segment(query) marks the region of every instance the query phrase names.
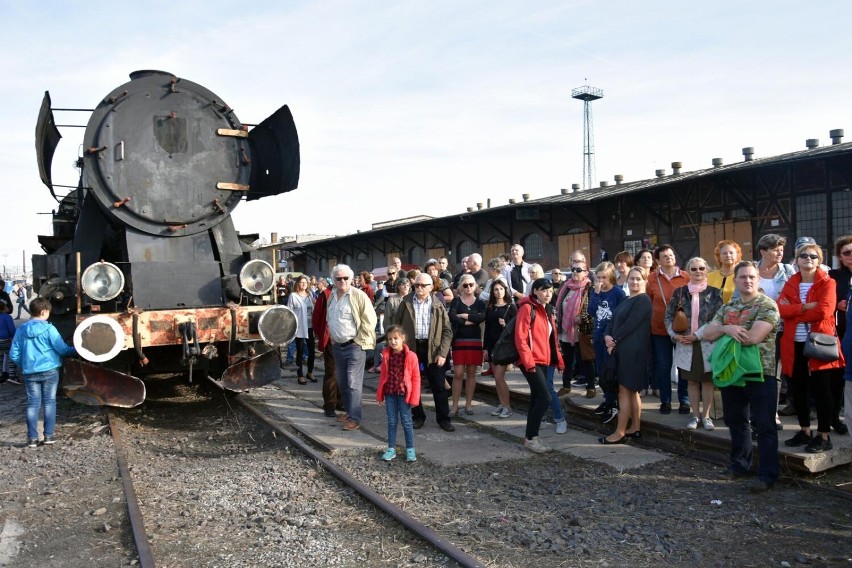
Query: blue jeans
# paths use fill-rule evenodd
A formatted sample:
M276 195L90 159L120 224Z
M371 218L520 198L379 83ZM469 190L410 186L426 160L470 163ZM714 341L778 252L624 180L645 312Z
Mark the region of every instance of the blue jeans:
M550 397L550 405L555 421L559 422L565 419L562 410L560 401L554 388L554 379L555 367L551 366L547 366L545 374L547 387Z
M38 421L39 411L43 406L44 412L44 437L52 437L55 433L56 409L56 396L59 380L58 370L53 370L24 376L24 382L28 397L26 415L28 439L38 439Z
M780 466L778 452L778 436L775 421L777 381L774 376L765 375L763 382L747 381L744 387L733 386L721 388L721 394L723 403L725 424L729 427L731 439L731 462L730 469L736 473L747 474L752 466L753 450L751 431L753 425L757 433L757 440L760 457L759 464L759 476L762 481L774 483L779 476Z
M332 344L335 362L337 383L341 399L346 412L351 420L360 423L362 416L362 393L364 369L366 358L366 353L356 342L348 345Z
M388 448L395 448L396 442L398 418L401 419L407 449L413 449L414 445L413 418L412 420L411 406L405 402L405 395L385 395L385 401L388 423Z
M547 386L546 370L549 368L543 365L538 365L530 372L522 368L520 368L530 387L530 400L525 435L527 440L531 440L533 437L538 436L542 418L544 417L547 407L551 402L551 396ZM551 384L550 390L552 390L552 379Z
M659 391L660 402L671 404L672 400L671 375L671 370L673 363L673 350L674 346L669 336L656 335L651 334L651 341L653 356L653 372L654 384ZM689 404L687 385L687 381L678 375L677 384L677 390L678 402L681 404Z

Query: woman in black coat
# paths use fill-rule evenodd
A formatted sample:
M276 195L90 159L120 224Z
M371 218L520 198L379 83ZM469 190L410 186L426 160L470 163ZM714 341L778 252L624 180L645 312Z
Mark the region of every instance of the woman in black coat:
M615 355L617 359L619 410L615 432L609 436L598 438L601 444L616 444L625 443L628 437L640 438L641 402L639 392L646 384L646 361L650 348L650 326L652 311L651 299L645 294L648 275L647 270L639 266L635 266L630 269L627 278L629 296L618 304L609 323L604 340L610 355ZM627 430L628 422L632 417L629 431Z

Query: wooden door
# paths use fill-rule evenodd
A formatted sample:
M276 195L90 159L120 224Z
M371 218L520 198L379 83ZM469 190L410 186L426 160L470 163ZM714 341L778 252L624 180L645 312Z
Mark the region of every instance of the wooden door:
M442 247L438 248L427 248L426 253L427 259L431 259L440 260L441 256L446 256L446 249Z
M386 255L387 265L390 266L394 258L400 258L403 262L404 264L404 260L402 257L401 253L397 252L390 252Z
M699 227L699 254L706 260L708 264L715 267L716 263L715 256L715 248L720 240L731 240L739 244L742 250L742 259L747 260L754 260L754 254L752 236L752 221L724 221L713 223L704 224ZM683 263L688 259L682 259Z
M510 247L507 242L500 242L498 243L489 243L483 244L483 249L482 253L483 261L483 266L487 266L488 262L492 259L499 256L501 254L508 253Z
M588 266L593 266L593 260L591 257L591 250L590 246L591 238L591 233L586 232L582 233L578 233L558 236L558 244L559 268L570 268L570 261L571 253L576 250L581 250L586 258Z

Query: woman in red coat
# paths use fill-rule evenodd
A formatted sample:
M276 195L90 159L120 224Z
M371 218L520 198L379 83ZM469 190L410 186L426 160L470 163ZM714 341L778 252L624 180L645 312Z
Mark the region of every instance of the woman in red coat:
M790 447L805 446L808 453L819 453L832 449L829 433L833 407L830 384L831 370L845 366L841 351L839 360L829 362L805 357L803 351L808 331L836 335L834 312L836 301L836 288L834 282L820 267L823 257L821 248L814 244L805 244L796 251L796 263L800 271L786 282L778 298L779 312L784 322L785 332L781 340L782 373L788 377L801 430L784 444ZM810 396L815 399L818 422L818 435L812 437L810 422Z
M518 365L530 386L530 399L525 438L525 447L536 453L543 453L551 450L541 442L538 435L542 419L551 400L552 382L552 373L548 389L548 373L554 366L561 373L565 367L557 340L557 328L550 301L553 295L552 283L548 279L541 278L533 281L529 295L520 301L515 326L515 344L519 354ZM531 321L533 310L535 311L535 320Z

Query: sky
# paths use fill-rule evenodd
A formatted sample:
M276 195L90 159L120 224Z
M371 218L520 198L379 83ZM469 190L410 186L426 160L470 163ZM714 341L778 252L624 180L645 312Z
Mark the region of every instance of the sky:
M462 212L480 202L501 205L528 192L533 199L553 195L583 179L583 103L571 98L571 90L587 84L604 90L604 98L592 104L596 183L621 173L626 182L653 177L655 172L681 160L685 172L708 167L717 156L727 163L742 161L741 148L753 145L756 158L804 149L808 137L829 145L828 130L845 127L852 138L852 74L848 73L848 45L841 23L852 21L852 2L773 1L704 3L612 1L513 2L489 1L296 1L235 3L215 0L177 2L19 2L0 0L0 17L5 24L0 41L0 97L4 128L0 166L6 175L4 211L0 225L0 260L12 266L40 251L36 235L49 233L54 200L38 176L34 145L35 122L44 91L50 91L54 107L91 108L138 69L161 69L205 86L233 107L242 123L259 123L284 103L291 107L301 144L301 177L297 191L238 205L233 217L241 233L292 235L342 235L370 229L373 223L420 215L442 216ZM72 166L81 148L82 128L59 128L63 137L53 163L54 184L77 185L78 171ZM88 113L56 113L57 124L86 124Z

